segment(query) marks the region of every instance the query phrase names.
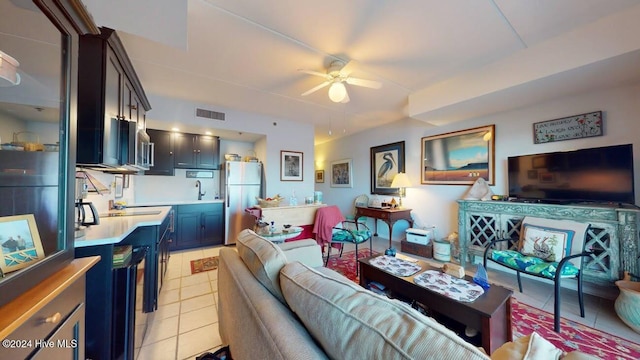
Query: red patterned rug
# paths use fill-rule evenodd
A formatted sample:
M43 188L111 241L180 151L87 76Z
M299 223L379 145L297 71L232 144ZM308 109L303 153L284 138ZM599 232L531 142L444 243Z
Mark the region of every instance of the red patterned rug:
M616 336L581 324L564 318L561 319L561 333L553 332L553 315L547 312L516 301L512 299L512 329L514 339L536 332L559 348L567 352L578 350L605 360L620 360L624 359L635 360L640 359L640 345ZM327 267L338 272L357 283L356 270L355 251L347 252L340 258L337 251L333 250ZM369 257L369 248L358 250L358 258ZM374 251L374 255L379 254Z

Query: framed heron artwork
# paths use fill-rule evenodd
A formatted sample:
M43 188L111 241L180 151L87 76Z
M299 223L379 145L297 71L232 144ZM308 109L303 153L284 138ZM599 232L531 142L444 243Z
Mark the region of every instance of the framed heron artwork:
M405 141L398 142L372 147L370 151L371 167L371 193L385 195L398 195L398 188L392 188L391 184L396 174L400 172L405 172Z

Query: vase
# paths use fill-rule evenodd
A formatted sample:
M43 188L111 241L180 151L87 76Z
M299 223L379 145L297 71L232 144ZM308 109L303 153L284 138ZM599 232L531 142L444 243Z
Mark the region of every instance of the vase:
M626 273L624 279L614 282L620 291L620 293L615 302L614 307L617 314L623 322L635 331L635 332L640 333L640 282L632 282L628 273Z

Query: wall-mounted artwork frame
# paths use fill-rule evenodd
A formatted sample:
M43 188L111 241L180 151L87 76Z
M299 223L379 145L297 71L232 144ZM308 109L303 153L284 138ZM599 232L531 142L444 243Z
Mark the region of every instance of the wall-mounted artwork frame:
M602 110L594 112L576 115L562 118L539 122L533 124L533 130L534 144L538 144L551 142L599 136L603 136L603 123Z
M495 144L495 125L486 126L432 136L422 137L421 166L421 184L467 185L471 185L479 178L483 178L490 185L494 184L495 170L495 156L494 152Z
M318 183L323 183L325 182L324 177L324 170L316 170L315 173L315 182Z
M45 256L35 219L34 214L26 214L24 215L19 215L0 217L0 268L4 274L21 269L44 258Z
M303 181L303 152L289 151L281 150L281 181Z
M349 188L353 187L353 170L352 159L346 159L342 160L334 161L331 163L330 186L333 187L338 187Z
M370 167L371 172L370 177L372 194L391 195L398 195L399 188L391 188L390 186L396 174L400 172L405 172L405 142L403 141L372 147L370 149Z

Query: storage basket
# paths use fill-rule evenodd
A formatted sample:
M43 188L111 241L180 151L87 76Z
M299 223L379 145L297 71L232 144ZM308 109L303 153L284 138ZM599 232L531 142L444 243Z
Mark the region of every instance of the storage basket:
M13 133L13 140L11 144L15 146L22 146L24 149L24 151L44 151L44 144L40 143L40 140L38 135L32 132L26 131L22 131L24 132Z
M257 202L258 200L258 205L263 208L273 207L277 207L280 206L280 202L284 199L278 195L277 196L268 200L267 199L263 199L256 197Z

